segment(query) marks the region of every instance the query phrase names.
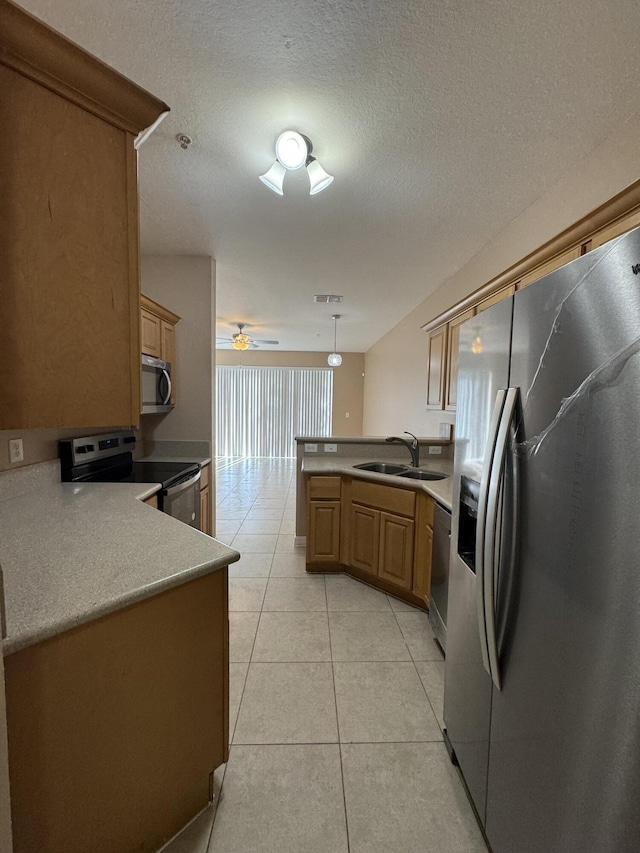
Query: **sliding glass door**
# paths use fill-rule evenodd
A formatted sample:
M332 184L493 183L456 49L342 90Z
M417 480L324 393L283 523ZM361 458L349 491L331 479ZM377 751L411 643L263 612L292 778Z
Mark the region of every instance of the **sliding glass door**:
M295 457L294 435L331 436L332 426L333 370L318 368L251 367L217 366L217 455L251 457Z

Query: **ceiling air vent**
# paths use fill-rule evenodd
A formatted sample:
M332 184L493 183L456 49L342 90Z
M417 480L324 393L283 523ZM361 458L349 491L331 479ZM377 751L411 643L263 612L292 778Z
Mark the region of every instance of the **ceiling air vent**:
M339 295L314 295L314 303L339 303L343 301L343 296Z

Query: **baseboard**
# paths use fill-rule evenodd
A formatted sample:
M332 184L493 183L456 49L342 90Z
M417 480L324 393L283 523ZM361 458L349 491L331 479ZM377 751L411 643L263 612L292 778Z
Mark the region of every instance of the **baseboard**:
M307 536L297 536L297 534L294 538L294 547L299 548L306 548L307 542Z

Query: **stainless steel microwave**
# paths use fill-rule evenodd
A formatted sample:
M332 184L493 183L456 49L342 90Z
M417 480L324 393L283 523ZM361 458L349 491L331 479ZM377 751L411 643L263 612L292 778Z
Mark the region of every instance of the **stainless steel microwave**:
M142 354L141 363L141 414L162 413L171 411L173 407L171 400L172 387L171 380L171 363Z

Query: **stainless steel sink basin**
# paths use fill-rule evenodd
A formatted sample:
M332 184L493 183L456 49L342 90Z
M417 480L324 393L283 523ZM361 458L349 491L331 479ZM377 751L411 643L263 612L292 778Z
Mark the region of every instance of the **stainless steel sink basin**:
M360 464L354 466L355 468L376 473L391 474L399 474L407 470L407 466L381 462L369 462Z
M398 472L398 476L421 480L428 480L432 481L445 479L447 475L436 472L411 468L408 468L401 472Z

